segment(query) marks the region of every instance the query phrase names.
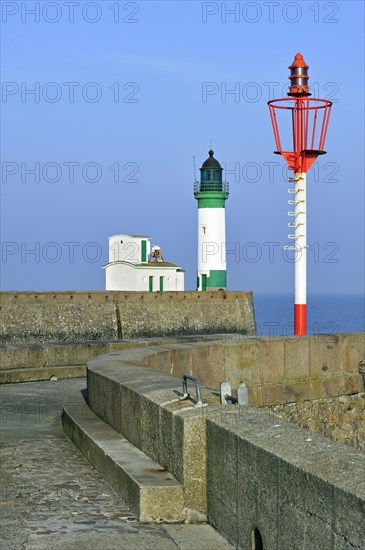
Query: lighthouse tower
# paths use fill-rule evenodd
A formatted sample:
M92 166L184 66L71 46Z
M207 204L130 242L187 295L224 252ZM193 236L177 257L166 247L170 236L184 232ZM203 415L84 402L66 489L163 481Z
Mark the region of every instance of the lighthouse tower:
M214 157L214 152L210 149L209 156L200 169L201 174L200 181L194 182L194 195L198 202L198 257L197 290L202 291L223 289L227 288L226 267L226 240L225 217L225 203L229 194L229 184L222 181L222 174L223 170L220 164Z

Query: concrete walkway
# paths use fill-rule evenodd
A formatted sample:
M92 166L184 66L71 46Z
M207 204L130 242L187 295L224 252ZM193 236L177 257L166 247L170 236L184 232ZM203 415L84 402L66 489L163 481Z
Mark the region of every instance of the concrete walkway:
M73 390L85 388L85 379L66 380L5 385L0 387L1 403L1 512L2 534L2 550L50 550L74 550L84 548L91 550L125 549L152 550L227 550L233 547L208 525L153 525L138 522L127 507L63 433L60 420L63 402Z

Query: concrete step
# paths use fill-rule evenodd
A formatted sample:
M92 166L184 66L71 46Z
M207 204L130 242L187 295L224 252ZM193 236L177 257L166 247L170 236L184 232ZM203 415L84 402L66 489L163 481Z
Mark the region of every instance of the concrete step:
M187 513L184 507L183 489L180 483L167 471L148 457L92 412L82 395L78 391L65 402L62 418L64 431L86 457L131 509L139 520L145 522L160 522L169 523L184 522L187 518Z
M9 369L1 370L0 373L0 384L16 383L20 382L41 381L54 379L77 378L86 376L86 365L69 365L65 366L56 366L32 368Z

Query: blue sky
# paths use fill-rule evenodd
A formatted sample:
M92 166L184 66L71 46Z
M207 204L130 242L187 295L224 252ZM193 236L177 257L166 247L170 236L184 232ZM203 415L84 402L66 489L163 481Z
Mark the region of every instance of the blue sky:
M216 157L226 169L231 193L226 205L227 248L237 252L228 255L228 288L250 290L259 293L292 293L295 267L281 251L288 240L288 194L283 160L272 153L275 147L267 106L268 99L282 96L294 55L300 50L310 67L310 80L316 95L334 100L326 147L328 154L318 159L315 168L308 174L308 293L363 293L364 287L364 127L363 98L364 88L363 19L364 2L233 2L165 1L119 2L106 0L97 2L2 2L2 252L2 289L104 289L104 271L100 267L107 262L107 236L117 233L150 234L162 248L166 258L186 268L186 289L194 289L196 278L197 205L193 195L193 155L198 169L206 158L211 139Z

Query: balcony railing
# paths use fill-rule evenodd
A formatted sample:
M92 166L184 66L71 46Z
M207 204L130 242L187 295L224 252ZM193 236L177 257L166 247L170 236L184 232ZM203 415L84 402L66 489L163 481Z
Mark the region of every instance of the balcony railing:
M229 183L225 181L226 182L205 182L195 181L194 184L194 193L207 192L218 192L229 193Z

